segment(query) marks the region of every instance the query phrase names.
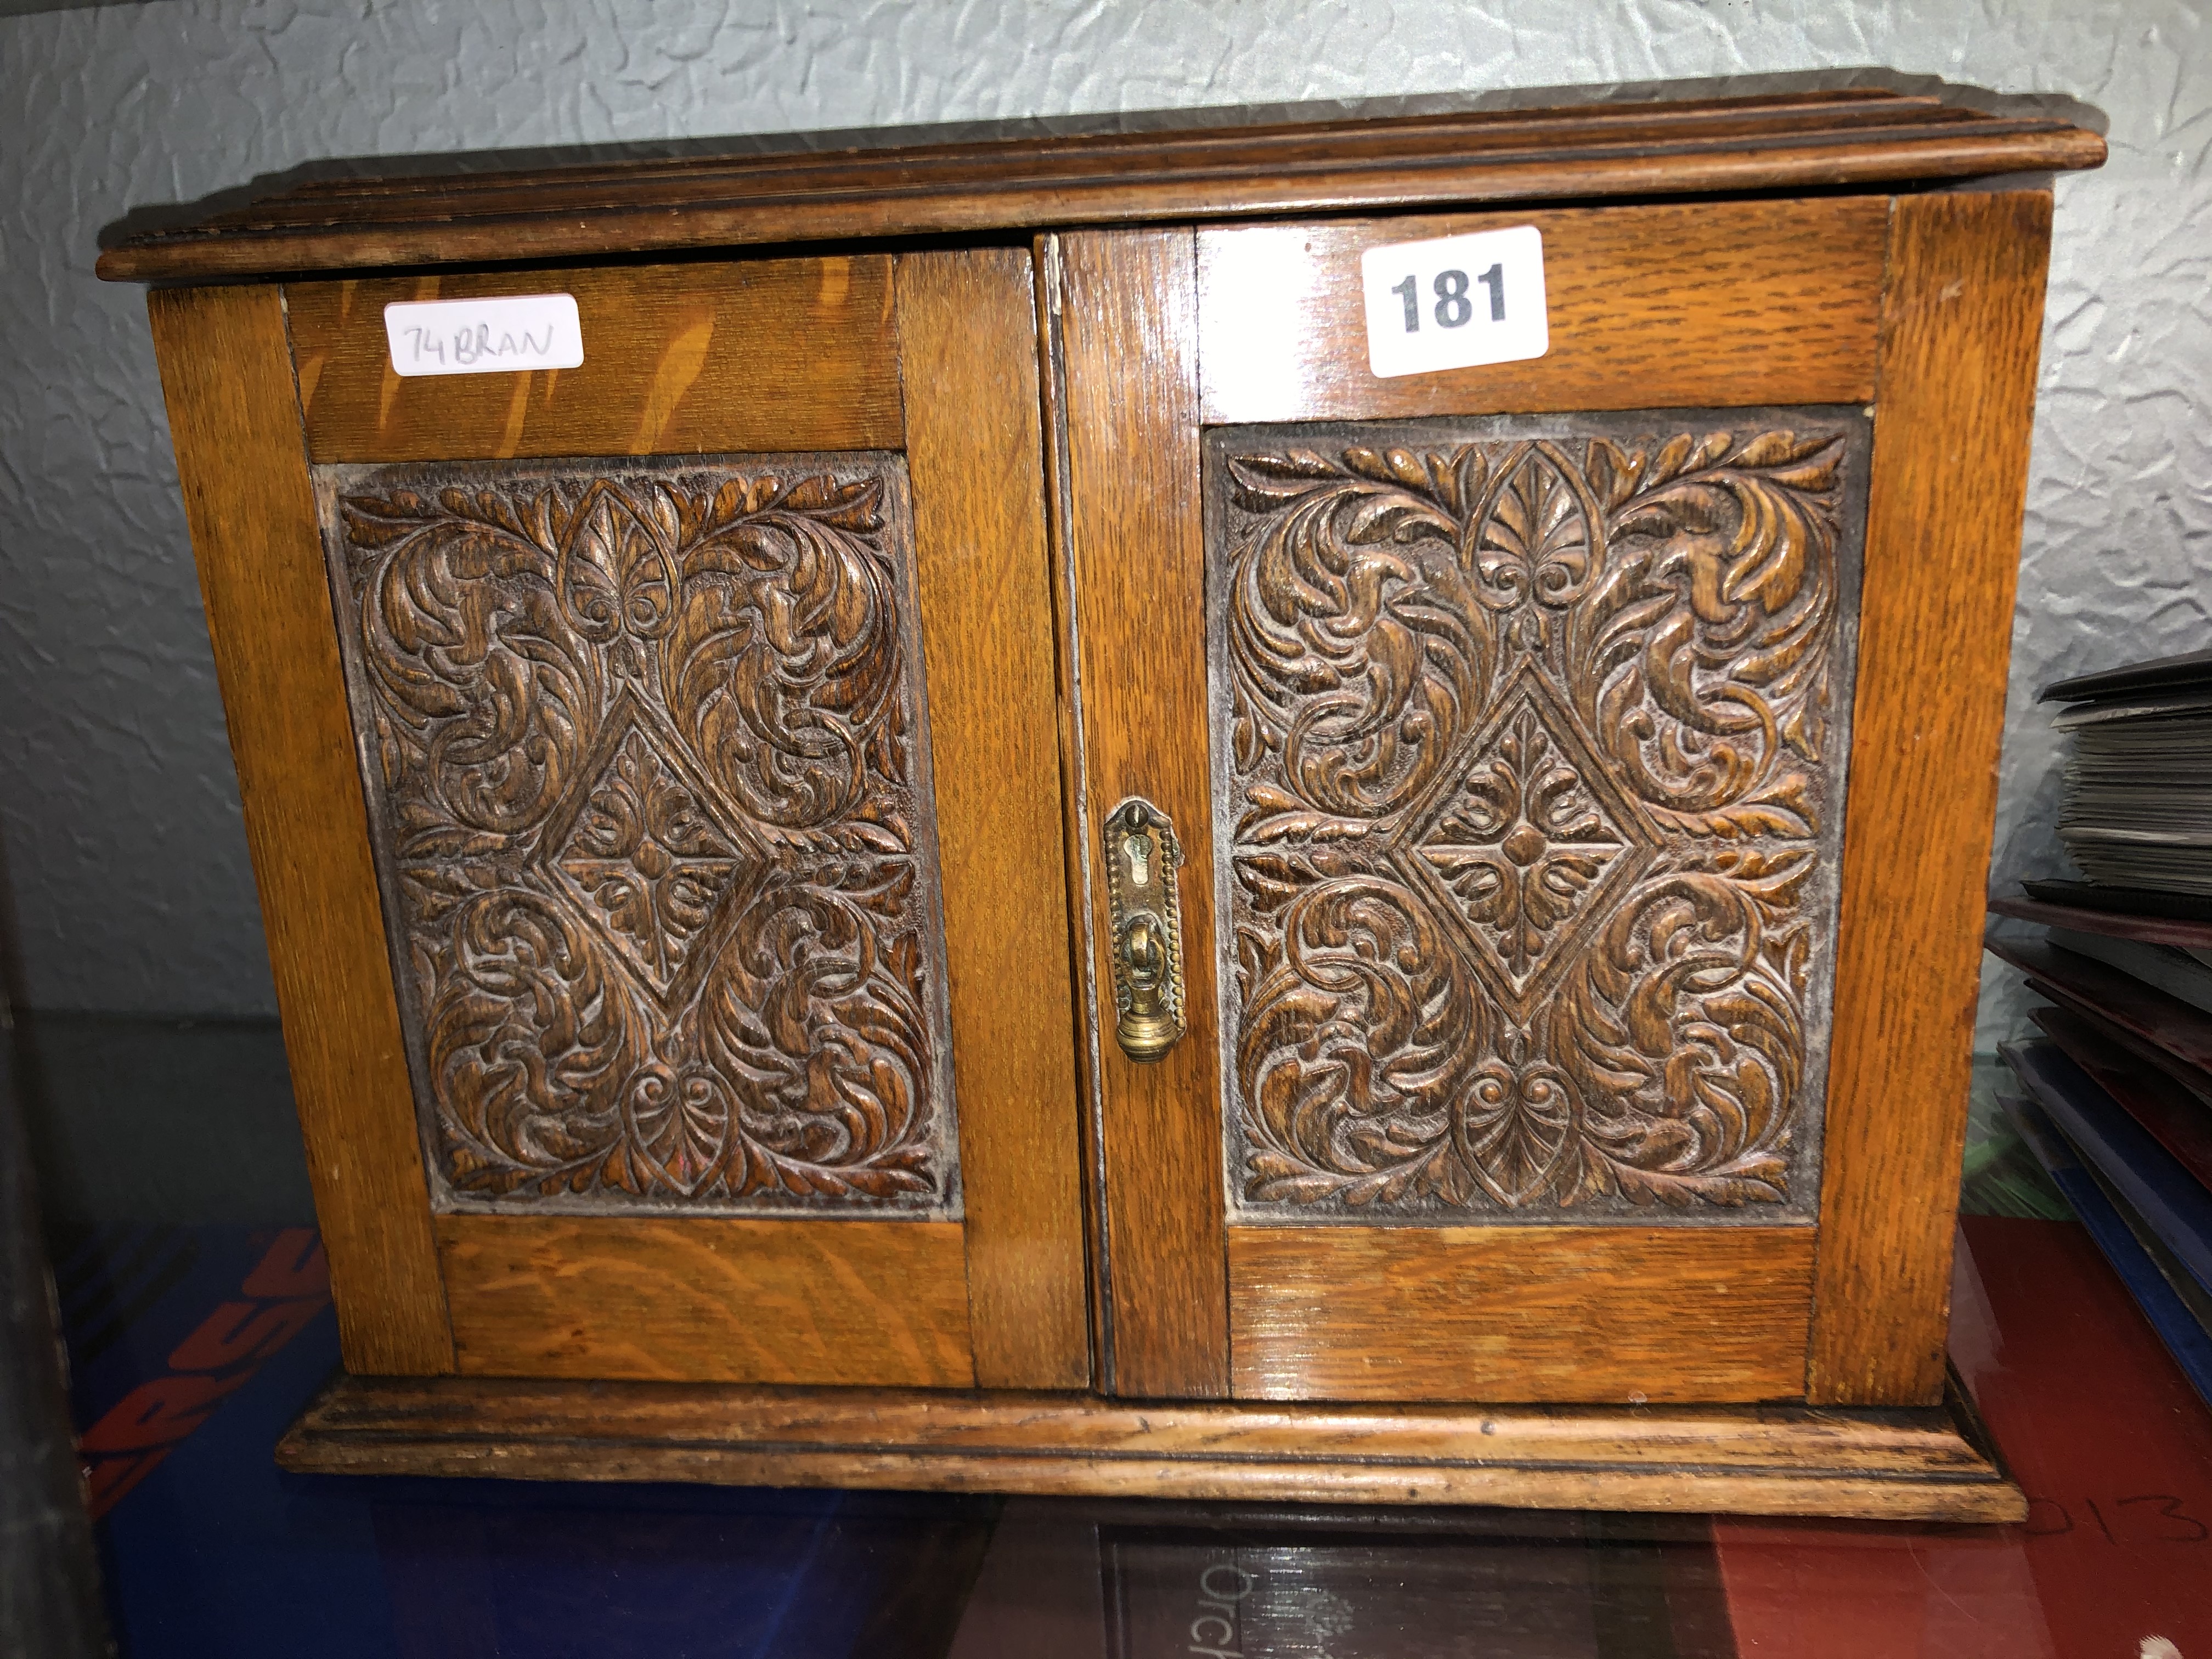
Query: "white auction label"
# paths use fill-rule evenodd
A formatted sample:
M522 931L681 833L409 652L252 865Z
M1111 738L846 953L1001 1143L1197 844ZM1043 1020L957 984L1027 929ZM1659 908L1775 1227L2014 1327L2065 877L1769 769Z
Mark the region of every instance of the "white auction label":
M578 368L585 361L578 308L572 295L556 293L477 299L390 303L383 310L392 365L402 377L515 372Z
M1361 256L1370 370L1384 378L1541 357L1549 349L1541 233L1532 225L1376 247Z

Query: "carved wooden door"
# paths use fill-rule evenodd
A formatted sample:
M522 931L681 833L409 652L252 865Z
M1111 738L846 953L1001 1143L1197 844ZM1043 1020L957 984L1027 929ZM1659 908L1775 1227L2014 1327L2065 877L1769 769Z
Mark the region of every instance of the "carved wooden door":
M792 1382L1070 1388L1089 1380L1030 263L1001 250L291 285L285 298L313 492L366 805L400 1041L354 1088L354 1146L313 1146L351 1318L354 1369ZM551 292L575 297L586 345L576 369L399 379L386 352L386 302ZM349 1156L387 1190L347 1184Z
M1853 752L1854 718L1921 738L1942 726L1893 717L1913 688L1858 684L1879 384L1899 388L1900 422L1934 372L1918 358L1885 381L1884 278L1899 316L1960 286L1906 235L1914 215L1966 214L1959 240L2034 229L1990 204L1899 210L1876 197L1070 235L1044 245L1058 392L1072 676L1079 695L1094 1109L1101 1151L1104 1385L1123 1394L1363 1400L1927 1401L1942 1385L1941 1320L1882 1326L1897 1278L1942 1269L1950 1191L1896 1149L1908 1099L1928 1077L1963 1088L1971 976L1950 973L1915 1049L1911 860L1872 854L1887 825L1845 833L1847 790L1869 793L1856 824L1897 814L1895 749ZM1542 233L1552 344L1536 359L1382 379L1368 370L1360 261L1376 247L1527 223ZM1948 532L1892 510L1882 593L1907 592L1911 561ZM1117 1039L1152 998L1183 1033L1158 1060ZM1156 990L1159 933L1180 947L1180 999ZM1926 647L1901 618L1885 638L1891 676Z

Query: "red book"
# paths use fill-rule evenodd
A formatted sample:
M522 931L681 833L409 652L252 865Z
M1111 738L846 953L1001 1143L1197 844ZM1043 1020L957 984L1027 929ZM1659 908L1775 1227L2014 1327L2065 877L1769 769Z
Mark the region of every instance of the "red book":
M2180 1085L2115 1044L2088 1018L2068 1009L2045 1007L2033 1011L2033 1018L2069 1057L2208 1188L2212 1188L2212 1111Z
M2033 898L2002 896L1990 898L1986 908L1991 915L2183 949L2212 950L2212 922L2163 916L2143 915L2055 903Z
M2118 969L2046 943L1989 937L1984 941L1986 950L2031 975L2032 981L2056 988L2051 1000L2083 1004L2116 1024L2199 1070L2212 1069L2212 1016L2154 988Z

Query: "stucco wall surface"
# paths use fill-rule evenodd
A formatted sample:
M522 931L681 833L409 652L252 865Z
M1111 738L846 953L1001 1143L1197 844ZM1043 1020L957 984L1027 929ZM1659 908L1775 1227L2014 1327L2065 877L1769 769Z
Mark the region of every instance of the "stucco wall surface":
M2103 173L2061 179L1998 836L1997 875L2053 867L2054 746L2030 689L2056 674L2206 643L2212 587L2212 451L2202 388L2212 384L2212 23L2185 0L1632 0L1583 7L1551 1L1253 0L827 0L787 5L630 0L163 0L0 19L0 934L12 937L11 989L35 1008L257 1013L273 1003L228 752L139 291L92 278L97 234L131 208L199 197L320 158L1759 74L1875 64L2014 94L2069 94L2107 112L2112 156ZM1984 1042L2017 1019L2018 994L1997 985L1984 998Z

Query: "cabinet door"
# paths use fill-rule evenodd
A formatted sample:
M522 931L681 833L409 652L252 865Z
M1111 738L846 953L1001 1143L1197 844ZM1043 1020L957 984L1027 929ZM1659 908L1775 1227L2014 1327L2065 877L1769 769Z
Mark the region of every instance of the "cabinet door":
M189 384L221 296L158 302L189 484L221 491L240 446L293 447L257 549L217 524L198 527L218 644L248 629L313 664L297 694L343 725L360 763L348 805L275 762L278 740L240 733L240 760L351 1365L356 1370L781 1382L1074 1388L1090 1376L1030 265L1024 253L1000 250L290 284L282 296L298 405L209 434ZM577 301L584 362L561 371L398 377L386 345L387 302L554 292ZM268 695L226 663L234 720L268 720ZM246 591L264 557L289 585L282 605ZM381 903L380 939L325 925ZM327 578L318 618L303 585L308 566ZM252 349L283 348L253 313ZM319 816L313 845L283 814Z
M1121 1393L1390 1401L1739 1401L1814 1397L1925 1401L1940 1384L1944 1260L1966 1051L2013 544L1890 507L1886 542L1869 537L1892 203L1838 198L1066 236L1048 247L1079 720L1093 1062L1103 1158L1107 1385ZM1535 359L1384 378L1370 372L1360 270L1371 250L1528 223L1542 234L1551 344ZM2041 246L2033 222L1986 199L1962 241L2021 241L1997 296L1996 465L1966 462L1920 390L1938 374L1918 340L1882 465L1910 478L1916 441L2015 529ZM1954 793L1912 799L1931 844L1895 833L1906 775L1933 740L1957 762ZM1942 285L1920 256L1893 280L1891 350ZM1146 997L1184 1035L1154 1060L1116 1038ZM1831 1346L1895 1344L1854 1382L1817 1357L1823 1320ZM1152 990L1163 933L1180 951L1180 1004ZM1933 638L1930 610L1957 603L1968 646ZM1973 568L1974 578L1937 601L1930 574ZM1181 853L1170 907L1152 871Z

